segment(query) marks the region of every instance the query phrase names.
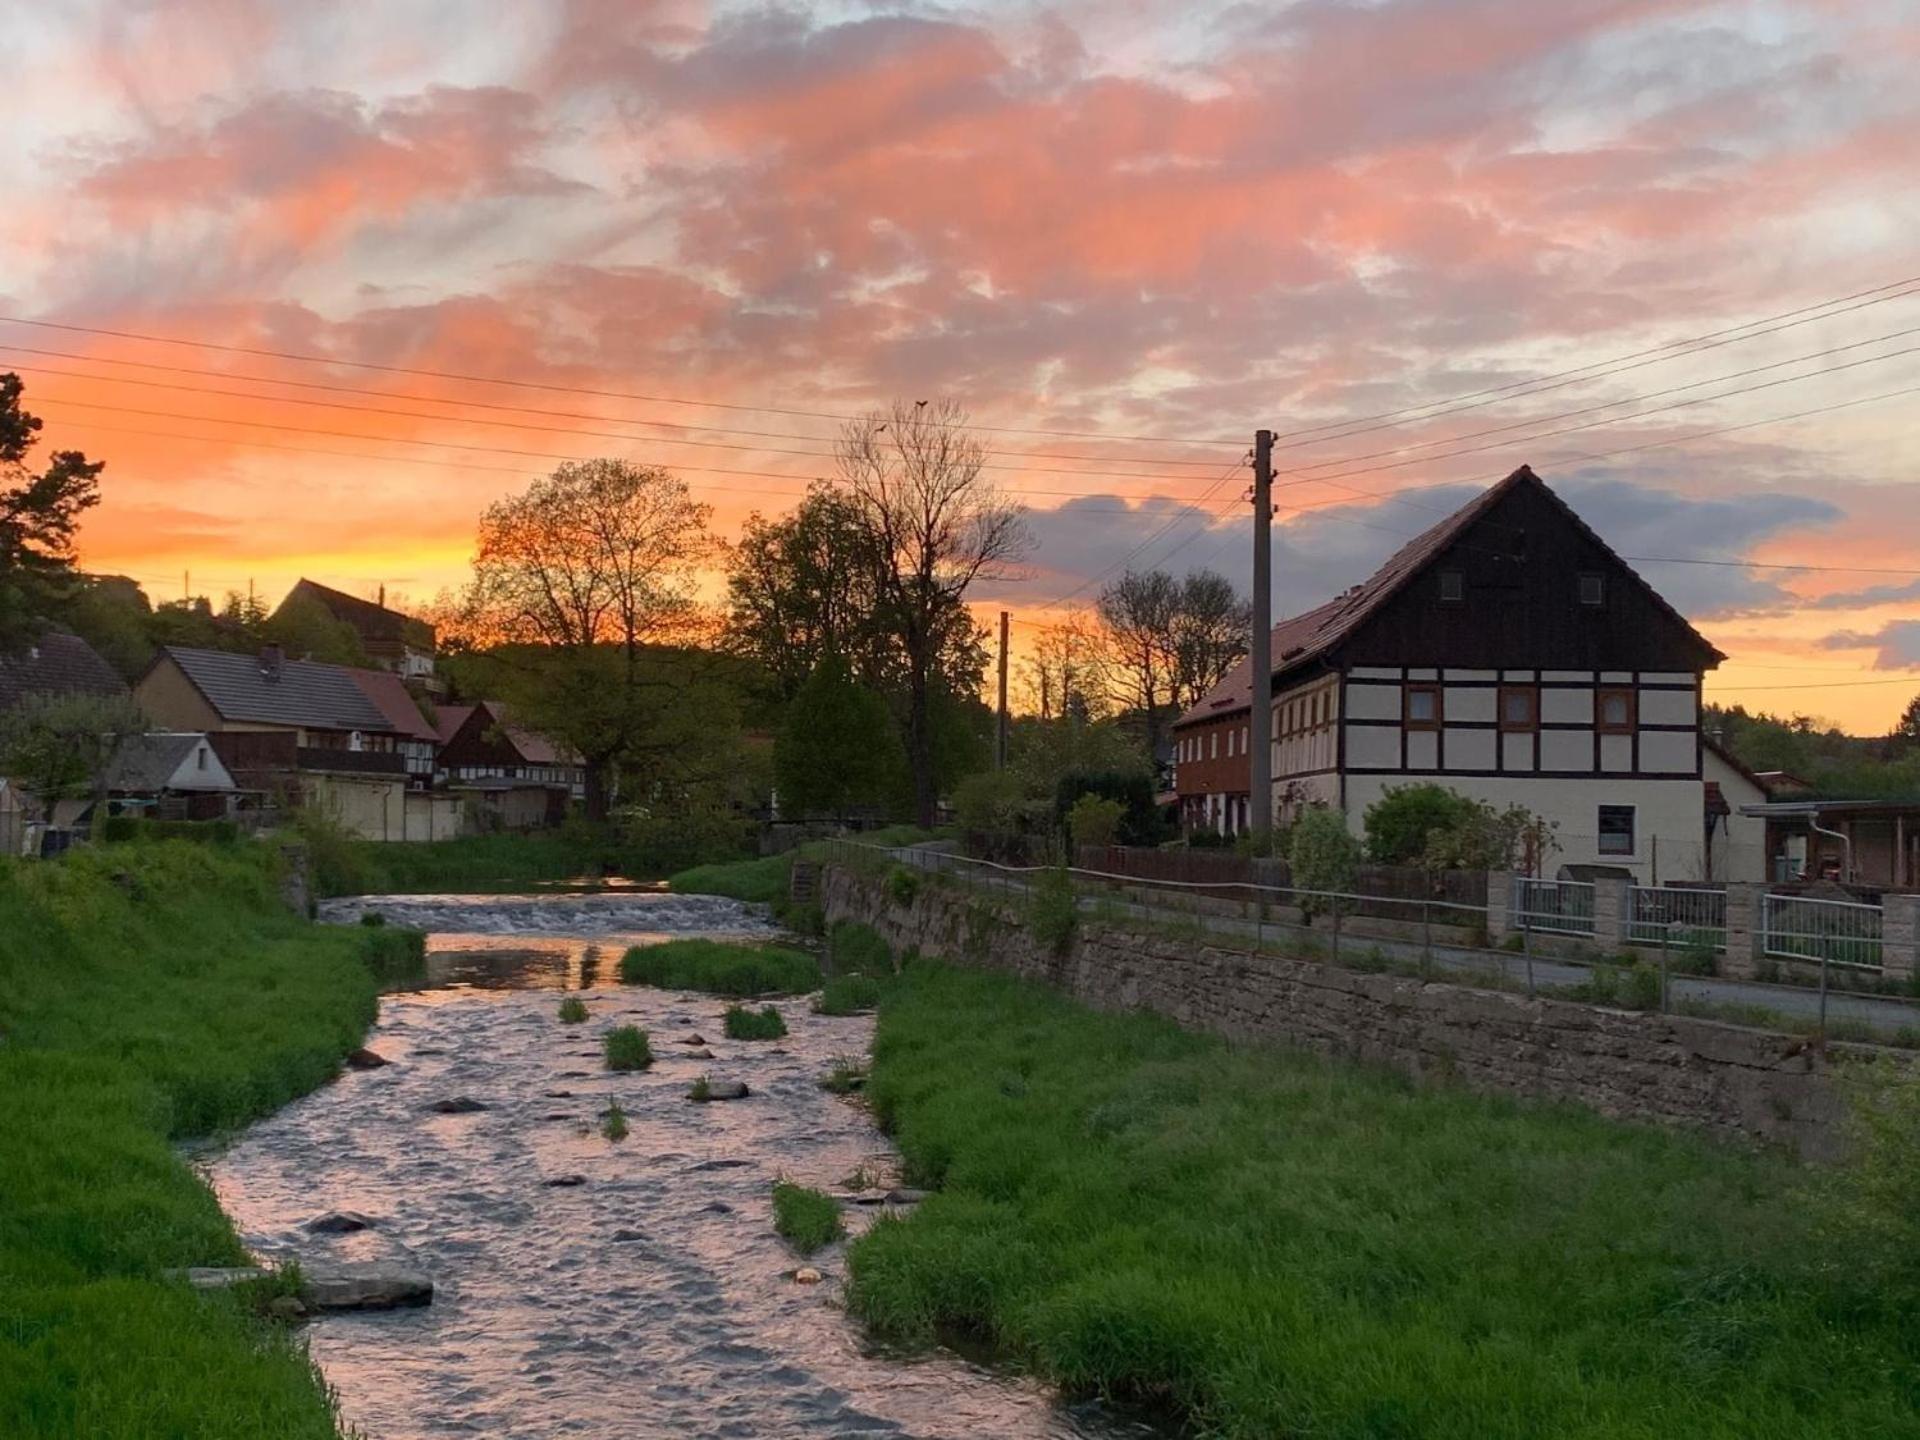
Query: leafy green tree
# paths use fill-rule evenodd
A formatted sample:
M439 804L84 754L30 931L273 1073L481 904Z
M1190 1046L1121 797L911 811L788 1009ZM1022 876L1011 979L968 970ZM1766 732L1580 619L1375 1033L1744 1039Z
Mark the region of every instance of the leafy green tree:
M124 678L132 681L152 658L156 642L153 610L141 585L126 576L88 575L74 596L66 623Z
M1895 725L1892 733L1894 737L1909 744L1920 742L1920 694L1909 701Z
M336 618L318 600L302 595L288 599L270 615L263 616L252 625L262 640L280 645L289 657L364 668L371 664L358 633L352 626Z
M1171 622L1172 686L1175 705L1183 710L1197 704L1249 652L1251 620L1251 603L1240 596L1227 578L1204 567L1188 573L1181 582Z
M579 753L585 763L589 819L606 819L613 778L623 769L657 787L675 784L680 742L711 735L684 680L647 662L650 647L693 636L698 566L711 550L706 528L712 509L692 500L685 483L663 470L638 467L618 459L567 462L524 492L492 504L481 516L473 577L460 608L461 626L476 643L520 645L514 706L518 721ZM693 753L705 760L711 746L698 742Z
M79 450L51 451L44 468L35 471L26 462L44 422L22 408L23 385L17 373L0 374L0 651L17 649L28 643L50 623L63 618L75 592L77 575L72 546L80 517L98 501L98 477L105 462L89 462Z
M886 704L874 691L855 682L843 662L830 656L817 665L793 699L775 745L775 777L783 812L792 816L819 813L843 816L849 809L879 804L897 783L904 761Z
M1023 833L1029 809L1028 798L1017 776L1006 770L986 770L966 777L954 787L952 798L955 814L961 826L967 831L1003 840Z
M30 695L0 715L0 771L11 776L49 808L58 800L82 796L98 784L120 740L128 736L145 733L149 725L129 697L76 694L50 695Z
M1134 767L1110 771L1070 771L1059 777L1054 794L1054 820L1057 829L1064 828L1070 811L1083 795L1091 794L1118 801L1124 809L1117 836L1120 843L1132 845L1156 845L1166 838L1167 823L1155 801L1153 779L1143 767Z

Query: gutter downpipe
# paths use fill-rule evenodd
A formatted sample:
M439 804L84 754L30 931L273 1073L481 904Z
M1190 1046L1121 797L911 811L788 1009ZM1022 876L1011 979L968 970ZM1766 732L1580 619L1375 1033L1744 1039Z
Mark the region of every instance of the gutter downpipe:
M1851 884L1855 878L1855 868L1852 861L1850 836L1840 831L1826 828L1819 823L1819 811L1815 809L1809 812L1808 819L1809 828L1814 832L1837 839L1843 844L1843 880Z

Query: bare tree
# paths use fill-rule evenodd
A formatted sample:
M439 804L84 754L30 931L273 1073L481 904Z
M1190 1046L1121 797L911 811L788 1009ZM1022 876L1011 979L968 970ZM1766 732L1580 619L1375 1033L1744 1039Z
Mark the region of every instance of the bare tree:
M611 458L564 464L523 493L492 504L481 516L473 580L464 599L462 631L472 642L538 646L547 658L517 709L523 721L580 751L588 769L588 813L605 817L609 768L641 742L657 707L641 705L643 649L690 638L698 626L694 571L711 547L706 530L711 507L691 500L685 483L666 472Z
M1040 629L1029 656L1020 664L1024 709L1044 720L1072 717L1089 720L1102 718L1108 710L1108 684L1102 641L1081 613Z
M933 822L936 802L929 694L938 660L967 591L976 581L1000 578L1025 555L1031 540L1019 510L983 477L984 448L966 429L967 415L954 401L894 403L888 412L871 414L846 424L837 446L838 469L873 541L880 604L900 640L907 671L907 752L918 820L924 825Z
M1175 629L1180 587L1165 571L1128 572L1102 591L1095 606L1107 646L1111 695L1117 707L1141 712L1149 757L1157 757L1164 720L1162 708L1172 700L1177 664Z
M1173 698L1182 711L1198 703L1248 652L1250 640L1251 604L1237 594L1230 580L1216 572L1205 568L1189 572L1181 583L1172 624L1172 650L1174 659Z

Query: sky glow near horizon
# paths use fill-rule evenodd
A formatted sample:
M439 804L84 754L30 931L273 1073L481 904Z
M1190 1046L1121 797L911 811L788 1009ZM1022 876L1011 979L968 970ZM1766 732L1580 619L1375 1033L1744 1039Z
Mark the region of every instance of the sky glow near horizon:
M1232 440L1223 447L992 433L994 476L1028 506L1039 545L1023 573L978 595L1035 623L1123 562L1249 571L1239 451L1260 424L1288 432L1445 401L1920 276L1920 16L1898 0L1694 4L1675 0L1381 0L1377 3L771 7L602 1L320 7L242 0L30 6L17 18L12 143L0 151L0 314L406 367L826 414L951 393L987 425ZM1920 393L1920 312L1920 293L1529 395L1356 433L1297 437L1277 452L1276 614L1303 608L1352 583L1443 511L1525 461L1626 555L1814 565L1810 572L1645 562L1636 566L1730 655L1709 695L1884 730L1920 676ZM255 585L271 597L303 574L347 590L427 596L461 578L479 509L570 455L619 454L680 470L729 537L749 511L778 512L829 466L833 420L436 380L0 323L0 367L20 370L47 442L109 461L81 546L88 567L135 574L156 599ZM1881 395L1890 398L1704 438L1686 437Z

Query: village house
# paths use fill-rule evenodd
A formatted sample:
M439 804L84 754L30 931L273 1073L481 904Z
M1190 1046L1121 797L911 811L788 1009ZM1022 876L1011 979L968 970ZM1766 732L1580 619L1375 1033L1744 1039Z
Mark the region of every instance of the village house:
M486 824L499 829L522 830L560 823L570 803L584 799L585 773L582 761L543 736L513 724L498 702L481 701L475 705L438 707L436 714L440 739L439 772L449 792L463 797Z
M17 653L0 653L0 713L13 709L33 697L82 695L110 699L127 696L128 688L117 672L82 637L49 629ZM62 801L48 807L43 797L26 792L16 777L0 774L0 854L14 854L40 845L45 821L56 827L74 824L89 800Z
M303 605L315 606L354 631L372 665L439 693L435 673L436 633L431 623L386 607L384 586L377 601L370 601L303 578L293 586L274 613L276 618Z
M423 719L411 726L396 724L352 668L285 658L277 645L253 654L164 646L134 685L135 700L155 722L173 729L205 732L239 788L281 809L311 804L363 839L424 840L458 833L458 807L444 798L412 790L408 744L428 728Z
M157 731L128 737L119 743L104 775L104 785L112 813L161 819L206 820L228 817L239 789L205 733Z
M1275 822L1283 823L1311 805L1332 807L1360 834L1367 808L1394 786L1435 782L1497 807L1522 806L1556 827L1549 865L1603 865L1634 874L1641 882L1762 878L1764 853L1759 832L1741 807L1765 796L1757 780L1705 740L1699 727L1702 679L1725 658L1530 470L1523 467L1402 547L1364 583L1272 629L1272 753ZM1175 724L1176 793L1184 826L1239 834L1249 823L1251 668L1245 660Z

